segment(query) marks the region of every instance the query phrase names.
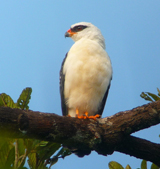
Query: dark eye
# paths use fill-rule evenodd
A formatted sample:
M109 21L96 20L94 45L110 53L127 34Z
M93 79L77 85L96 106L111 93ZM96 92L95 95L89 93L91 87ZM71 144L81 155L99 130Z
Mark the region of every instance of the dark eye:
M87 27L88 26L80 25L78 26L74 26L76 27L71 28L72 32L77 32L81 31Z
M81 25L80 27L79 25L77 28L77 31L81 31L82 29Z

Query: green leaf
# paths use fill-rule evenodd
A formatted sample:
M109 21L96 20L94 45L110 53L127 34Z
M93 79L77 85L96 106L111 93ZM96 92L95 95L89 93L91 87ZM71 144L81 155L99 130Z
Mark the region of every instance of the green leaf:
M38 147L41 141L40 140L32 139L24 139L24 143L25 147L26 148L28 153L33 152L33 151L36 152L36 147Z
M34 153L30 153L28 156L28 162L30 169L49 169L45 166L44 161L42 161L38 158L37 153L33 152Z
M71 151L67 148L62 147L56 155L58 157L66 158L65 157L72 154Z
M141 169L147 169L147 164L146 160L142 160L141 165Z
M62 147L55 156L54 156L49 160L51 160L50 163L50 167L49 168L51 168L51 166L55 164L57 162L58 162L59 157L60 158L64 158L69 155L72 154L68 148L66 148Z
M32 153L28 154L28 164L31 169L35 169L36 167L36 162L37 164L36 157L36 153Z
M159 97L160 95L160 91L158 87L157 89Z
M15 149L16 148L12 147L9 152L7 157L5 167L8 168L6 167L10 168L9 167L14 165L15 155Z
M112 161L107 165L109 165L109 169L124 169L121 164L117 163L119 162Z
M28 110L29 108L29 106L28 106L30 98L31 98L32 88L31 88L27 87L29 88L25 88L22 92L18 100L17 101L17 106L23 110L25 109Z
M24 140L22 139L17 139L18 149L19 156L23 155L25 153L25 149Z
M154 102L155 101L160 100L160 96L159 98L160 94L160 91L157 87L158 95L148 92L142 92L140 96L145 99L145 100Z
M10 96L4 93L0 94L0 107L3 106L7 107L16 108L16 104L15 104Z
M56 162L57 164L58 159L57 155L56 157L55 155L51 160L49 169L52 167L50 166L53 166Z
M153 97L151 98L155 100L154 101L160 100L160 97L159 97L156 95L152 93L148 92L145 92L151 97Z
M36 148L36 151L39 156L39 158L43 161L51 157L61 146L61 144L50 142L49 142L45 145L47 146L40 146Z
M149 101L153 102L152 98L147 95L146 93L142 92L140 96L144 99L148 101Z
M25 151L26 150L25 147L24 140L22 139L16 139L15 145L16 143L17 145L18 150L17 148L18 152L18 167L22 167L25 163L26 158Z
M131 168L128 164L125 169L131 169Z
M12 163L15 157L14 156L14 152L13 154L14 150L14 141L13 139L1 138L0 139L0 168L5 168L6 164L7 166L10 165Z
M153 163L152 162L151 169L159 169L159 167Z

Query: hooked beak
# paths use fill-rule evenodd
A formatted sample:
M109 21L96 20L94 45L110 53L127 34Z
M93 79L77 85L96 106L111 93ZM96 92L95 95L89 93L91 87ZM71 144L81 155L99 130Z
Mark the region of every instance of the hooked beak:
M76 32L72 32L72 30L70 29L65 33L65 37L72 37L75 33L76 35Z

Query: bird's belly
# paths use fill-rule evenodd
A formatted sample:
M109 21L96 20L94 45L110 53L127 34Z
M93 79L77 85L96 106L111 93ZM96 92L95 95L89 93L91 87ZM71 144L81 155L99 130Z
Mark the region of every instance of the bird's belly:
M71 66L66 73L65 90L65 97L67 101L68 113L70 116L75 117L77 108L79 111L79 115L83 115L86 112L88 112L88 115L95 115L103 98L108 86L110 82L111 74L109 67L107 66L107 62L105 59L100 61L98 59L93 61L92 60L86 60L86 62L81 61L82 60L78 61ZM87 61L89 62L88 64Z

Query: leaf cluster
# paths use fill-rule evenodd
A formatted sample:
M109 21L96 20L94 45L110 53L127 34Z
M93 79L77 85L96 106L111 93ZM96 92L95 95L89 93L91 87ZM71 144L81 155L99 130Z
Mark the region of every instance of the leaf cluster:
M157 95L149 92L142 92L140 96L144 99L148 101L151 101L152 102L160 100L160 91L157 87L158 94Z
M131 169L130 165L128 165L124 168L122 165L117 162L113 161L112 161L108 164L109 168L110 169ZM147 161L143 160L142 160L141 164L141 168L136 168L139 169L147 169ZM159 167L152 163L151 167L149 168L152 169L159 169Z
M0 96L0 106L15 108L19 108L23 110L28 110L29 108L29 106L28 105L31 98L32 88L27 87L27 88L24 89L20 95L16 103L14 103L14 102L10 96L4 93L1 93Z
M0 137L0 168L7 169L27 169L26 165L28 164L29 168L32 169L47 169L49 168L57 162L59 158L63 158L66 156L71 154L69 150L66 148L62 148L60 144L46 141L42 141L33 139L16 139L4 138ZM29 108L28 104L31 98L32 89L28 87L23 90L18 99L16 103L13 100L10 96L4 93L0 94L0 106L2 106L14 108L18 108L24 110L28 110Z

